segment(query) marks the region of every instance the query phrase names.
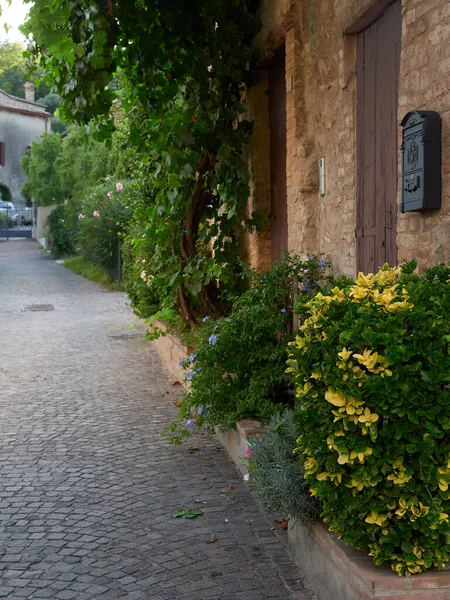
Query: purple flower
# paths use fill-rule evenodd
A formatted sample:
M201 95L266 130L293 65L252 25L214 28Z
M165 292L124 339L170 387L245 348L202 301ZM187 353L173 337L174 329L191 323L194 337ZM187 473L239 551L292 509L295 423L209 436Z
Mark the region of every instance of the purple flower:
M304 291L310 291L311 289L311 284L309 283L305 283L303 287Z
M323 267L327 267L328 265L328 261L323 259L320 259L318 263L318 267L320 268Z
M188 359L191 363L195 361L197 355L194 353L192 353L189 357Z
M204 407L202 406L198 408L197 414L200 415L203 413Z
M286 313L286 309L284 308L283 308L279 311L282 313Z
M183 366L183 360L185 359L179 359L178 362L178 366Z
M209 345L215 345L217 342L217 336L214 334L213 334L209 337L208 341Z
M204 323L207 322L210 318L208 315L206 316L202 319L203 324Z
M248 458L251 458L252 454L252 448L249 447L246 451L246 453L245 453Z
M190 418L192 419L188 419L185 424L186 428L187 428L191 431L193 431L194 427L194 419Z
M262 436L259 440L262 444L265 440L264 435L263 437Z
M192 372L187 375L186 379L187 381L191 381L194 376L195 376L196 372L194 369Z

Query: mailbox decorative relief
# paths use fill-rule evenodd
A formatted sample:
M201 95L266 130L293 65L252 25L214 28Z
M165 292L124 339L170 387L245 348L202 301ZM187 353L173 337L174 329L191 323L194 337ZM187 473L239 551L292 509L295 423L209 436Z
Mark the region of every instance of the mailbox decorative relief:
M431 111L418 111L410 111L401 122L403 128L402 157L402 199L400 209L402 213L412 211L419 211L431 209L437 209L441 207L441 119L438 113Z

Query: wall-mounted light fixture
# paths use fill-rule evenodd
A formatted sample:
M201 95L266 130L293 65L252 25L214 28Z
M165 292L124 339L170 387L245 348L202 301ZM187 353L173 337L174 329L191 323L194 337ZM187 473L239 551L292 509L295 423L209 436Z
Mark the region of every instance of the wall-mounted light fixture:
M325 157L323 156L319 158L319 194L321 197L325 196L326 192L326 164Z

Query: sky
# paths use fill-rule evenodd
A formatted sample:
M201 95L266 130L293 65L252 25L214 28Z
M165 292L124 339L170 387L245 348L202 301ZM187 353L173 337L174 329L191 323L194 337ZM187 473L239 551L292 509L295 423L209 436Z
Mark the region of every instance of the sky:
M22 24L30 7L30 4L26 4L20 0L13 0L9 6L7 0L0 0L0 6L2 10L2 14L0 17L0 41L4 41L8 38L8 41L18 41L25 42L25 38L18 30L18 26ZM6 33L4 26L5 22L10 26L10 30Z

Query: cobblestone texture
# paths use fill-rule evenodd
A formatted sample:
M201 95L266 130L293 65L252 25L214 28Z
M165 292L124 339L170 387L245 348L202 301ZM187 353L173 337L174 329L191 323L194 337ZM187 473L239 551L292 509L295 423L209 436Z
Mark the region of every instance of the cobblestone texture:
M173 403L179 395L150 346L138 345L143 332L131 327L135 321L123 294L107 292L50 260L32 241L0 241L0 336L2 352L0 375L0 596L13 600L25 598L71 600L118 598L156 600L256 600L270 598L309 600L313 598L285 551L285 532L271 531L271 525L258 511L247 488L214 439L204 434L194 441L199 450L194 453L170 445L159 434L176 412ZM172 510L200 506L205 514L194 520L173 519ZM21 312L22 305L29 304L54 304L54 312ZM214 535L216 543L207 543Z

